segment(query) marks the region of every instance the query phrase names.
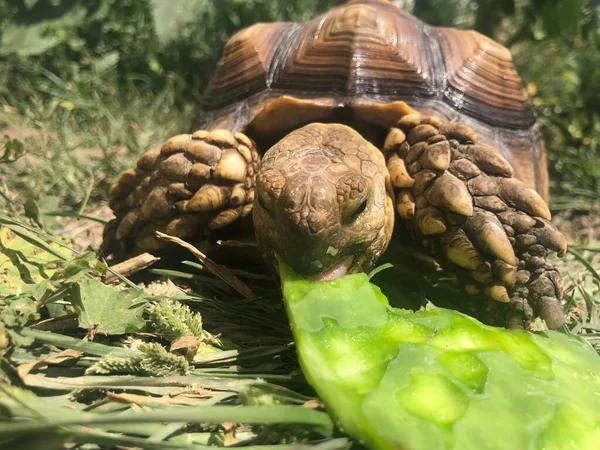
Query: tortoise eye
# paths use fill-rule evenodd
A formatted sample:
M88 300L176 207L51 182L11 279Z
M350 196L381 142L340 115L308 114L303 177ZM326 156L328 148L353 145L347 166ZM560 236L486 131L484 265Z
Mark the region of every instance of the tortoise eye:
M356 220L365 210L367 206L368 201L368 197L365 197L358 205L351 214L350 216L351 220Z
M267 201L265 201L264 196L259 194L257 200L259 206L265 210L270 213L272 213L272 211L268 205Z

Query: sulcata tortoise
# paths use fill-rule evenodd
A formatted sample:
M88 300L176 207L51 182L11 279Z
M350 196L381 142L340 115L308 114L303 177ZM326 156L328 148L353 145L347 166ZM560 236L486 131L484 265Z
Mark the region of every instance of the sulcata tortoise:
M265 259L276 268L276 254L299 273L324 280L372 268L393 239L388 254L409 245L434 258L439 267L458 278L472 298L486 297L499 303L504 323L511 327L527 327L535 317L542 317L551 329L563 325L562 284L559 273L546 258L550 251L565 254L566 238L549 222L547 169L544 148L527 96L507 48L476 32L428 26L386 0L353 0L305 23L260 23L238 32L226 44L193 134L178 135L140 157L136 168L125 171L110 189L110 204L117 217L105 231L105 241L127 246L131 252L155 251L167 244L156 237L156 230L188 240L206 237L252 213L256 239Z

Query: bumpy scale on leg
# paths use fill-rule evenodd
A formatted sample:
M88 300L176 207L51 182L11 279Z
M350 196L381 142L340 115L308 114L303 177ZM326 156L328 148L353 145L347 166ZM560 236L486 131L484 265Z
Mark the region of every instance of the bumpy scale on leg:
M156 230L185 239L208 234L251 212L254 195L255 181L259 166L259 156L253 141L243 134L220 130L207 131L201 130L191 134L179 135L170 139L161 147L148 151L139 158L136 168L125 171L110 189L110 205L117 217L116 222L111 229L116 241L133 243L132 253L156 250L165 244L156 237Z
M549 251L556 251L560 257L566 252L566 239L550 222L550 213L543 199L534 191L513 177L512 168L496 149L477 143L477 135L468 127L460 123L443 122L436 118L412 114L403 117L389 133L384 146L388 169L397 192L396 209L401 218L410 222L416 235L441 263L444 268L455 271L470 294L483 294L495 301L511 305L504 318L510 327L523 327L528 325L536 315L542 317L550 328L558 328L563 325L564 317L560 303L563 293L561 277L555 267L545 259Z

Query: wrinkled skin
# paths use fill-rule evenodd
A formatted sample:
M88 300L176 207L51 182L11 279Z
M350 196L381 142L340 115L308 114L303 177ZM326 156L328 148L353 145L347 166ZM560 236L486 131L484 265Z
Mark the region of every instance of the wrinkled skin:
M380 151L361 137L356 131L344 125L313 123L291 133L264 154L257 180L257 191L253 211L257 241L265 257L276 267L275 260L276 254L299 273L322 280L336 278L345 274L370 270L387 247L391 237L394 221L393 194L384 158Z

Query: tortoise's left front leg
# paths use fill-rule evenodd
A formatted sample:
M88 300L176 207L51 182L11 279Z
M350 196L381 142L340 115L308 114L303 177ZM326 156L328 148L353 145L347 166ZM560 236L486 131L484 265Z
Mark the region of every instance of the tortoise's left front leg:
M544 200L534 191L513 177L512 167L495 148L477 143L477 137L469 127L459 123L443 122L436 118L411 114L402 118L390 132L384 146L388 169L397 192L396 208L400 218L408 222L415 236L445 269L455 272L464 285L468 293L485 295L495 301L510 304L507 322L510 327L524 327L536 316L542 317L550 328L560 328L565 321L560 301L563 295L562 282L559 272L546 258L550 251L556 251L560 257L566 252L566 240L550 221L550 213Z

